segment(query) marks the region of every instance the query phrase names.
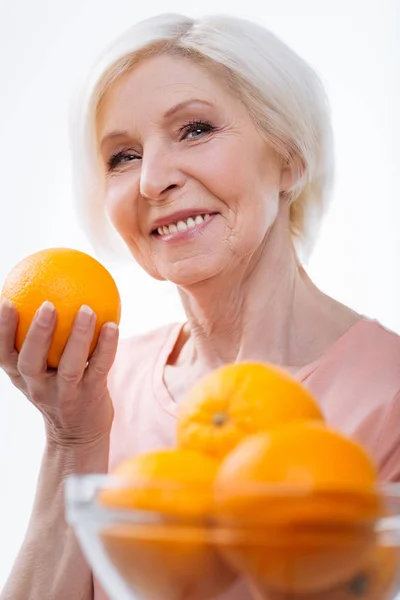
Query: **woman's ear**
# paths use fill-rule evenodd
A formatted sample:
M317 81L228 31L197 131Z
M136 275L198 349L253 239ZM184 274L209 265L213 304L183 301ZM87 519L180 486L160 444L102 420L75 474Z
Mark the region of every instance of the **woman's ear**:
M287 192L293 188L297 182L302 176L304 172L305 168L305 164L303 159L299 157L291 158L282 157L281 169L281 173L280 192Z
M288 159L283 159L282 164L281 172L280 189L281 192L286 192L291 189L294 183L293 170L290 164Z

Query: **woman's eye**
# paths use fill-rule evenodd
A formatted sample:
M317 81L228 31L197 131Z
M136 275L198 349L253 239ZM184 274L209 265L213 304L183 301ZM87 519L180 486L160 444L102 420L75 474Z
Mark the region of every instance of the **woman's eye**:
M108 161L108 167L110 171L114 170L117 167L122 164L131 162L141 157L131 151L122 150L124 151L119 151L110 157Z
M211 123L204 121L193 121L186 124L180 129L181 139L194 139L206 133L210 133L214 129Z

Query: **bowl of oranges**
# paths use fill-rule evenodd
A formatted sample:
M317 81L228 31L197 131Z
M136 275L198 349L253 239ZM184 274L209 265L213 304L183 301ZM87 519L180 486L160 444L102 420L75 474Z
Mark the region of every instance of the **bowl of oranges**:
M289 375L270 365L252 362L242 362L217 369L197 383L180 406L175 447L156 450L127 458L108 475L70 475L66 481L66 515L96 576L111 600L332 600L392 600L400 590L400 487L395 484L379 484L375 462L361 445L328 426L317 403L308 390Z

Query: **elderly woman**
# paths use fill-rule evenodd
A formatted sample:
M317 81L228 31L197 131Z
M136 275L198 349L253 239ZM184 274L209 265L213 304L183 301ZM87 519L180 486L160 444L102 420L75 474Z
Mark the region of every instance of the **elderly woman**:
M176 284L187 317L184 323L174 324L119 343L116 324L105 325L95 353L87 366L87 355L96 317L88 306L80 310L57 373L46 372L46 356L55 323L55 308L46 303L39 311L19 356L13 351L17 313L8 303L1 307L0 362L13 381L44 415L47 439L34 507L26 538L1 600L105 600L105 596L96 583L64 518L63 479L68 473L104 472L129 455L174 444L177 408L189 387L204 374L223 364L249 359L275 363L293 374L313 391L330 423L365 444L378 463L382 482L400 480L400 338L375 321L358 314L318 290L302 266L312 247L328 202L333 170L331 128L324 90L312 69L274 35L255 24L234 18L214 17L196 21L176 15L165 15L139 23L125 33L100 62L76 108L72 129L77 193L90 234L102 250L117 238L150 276ZM223 597L244 600L248 594L238 586Z

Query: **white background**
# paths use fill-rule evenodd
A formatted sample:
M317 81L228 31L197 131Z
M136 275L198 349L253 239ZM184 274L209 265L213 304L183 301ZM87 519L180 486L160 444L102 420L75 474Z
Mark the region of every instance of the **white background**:
M254 19L272 29L313 65L323 77L332 103L336 140L337 180L333 203L308 271L322 289L360 312L379 319L385 325L400 333L400 194L399 107L400 37L400 1L393 0L201 0L201 10L191 8L187 0L148 0L142 3L131 0L0 0L0 282L20 258L41 248L65 245L92 252L75 218L71 192L67 132L68 101L76 79L106 42L135 21L160 12L182 12L192 16L213 12L229 13ZM23 537L31 507L44 439L41 419L23 396L15 390L1 371L0 376L0 590L3 585ZM123 304L122 335L141 331L182 317L175 293L164 284L149 281L136 267L120 269L112 265L112 271L120 288Z

